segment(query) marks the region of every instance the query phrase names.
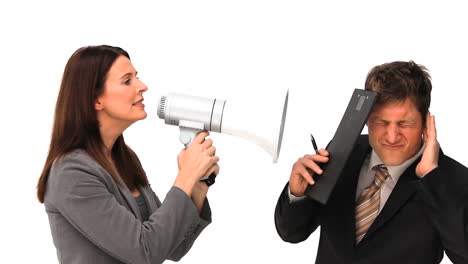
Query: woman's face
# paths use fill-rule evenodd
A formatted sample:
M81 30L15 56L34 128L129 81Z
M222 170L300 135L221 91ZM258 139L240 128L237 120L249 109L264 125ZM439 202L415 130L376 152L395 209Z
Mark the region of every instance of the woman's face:
M115 125L129 126L136 121L146 118L147 114L144 109L143 98L142 94L148 89L145 84L137 78L137 73L130 60L124 56L119 56L109 70L104 86L104 93L96 100L95 108L98 112L98 118L102 125L105 122Z

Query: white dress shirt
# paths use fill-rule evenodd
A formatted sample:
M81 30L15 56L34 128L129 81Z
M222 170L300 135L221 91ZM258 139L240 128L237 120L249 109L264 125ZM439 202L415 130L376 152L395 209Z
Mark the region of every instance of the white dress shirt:
M390 175L383 184L381 188L381 192L379 213L385 204L399 179L401 175L415 160L421 156L424 150L425 146L424 144L417 154L408 160L397 166L386 166ZM361 168L358 181L356 192L356 202L359 197L362 191L370 185L374 179L376 173L371 169L375 166L383 163L374 150L366 157L366 158ZM288 188L290 203L295 202L306 198L306 196L301 197L297 197L290 193L290 189Z
M356 191L356 202L360 196L361 192L366 188L373 182L375 175L375 171L372 170L373 167L380 164L384 164L387 168L390 175L386 180L381 187L381 192L379 213L385 204L403 172L418 158L422 155L425 146L423 145L417 154L408 160L399 165L395 166L388 166L383 163L377 154L373 149L364 162L362 166L360 171L359 178Z

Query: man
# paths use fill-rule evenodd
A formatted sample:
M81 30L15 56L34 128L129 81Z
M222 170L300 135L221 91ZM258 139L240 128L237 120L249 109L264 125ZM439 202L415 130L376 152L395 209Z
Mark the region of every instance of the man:
M444 250L454 263L468 263L468 169L443 153L436 138L435 118L428 112L432 87L427 68L411 61L389 63L374 67L368 74L365 89L380 93L379 99L367 121L368 134L360 137L326 205L322 205L304 195L307 184L314 184L314 179L323 173L318 164L325 163L331 158L326 150L321 149L317 155L306 155L294 164L289 180L278 201L275 212L275 222L278 233L284 241L295 243L303 241L320 225L321 231L316 263L369 263L376 264L425 263L441 263Z

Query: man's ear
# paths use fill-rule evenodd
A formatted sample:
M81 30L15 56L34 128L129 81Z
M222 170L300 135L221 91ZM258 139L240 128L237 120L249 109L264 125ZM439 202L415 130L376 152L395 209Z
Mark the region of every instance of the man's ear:
M100 99L101 98L98 98L95 103L95 110L98 111L102 110L103 109L103 105Z

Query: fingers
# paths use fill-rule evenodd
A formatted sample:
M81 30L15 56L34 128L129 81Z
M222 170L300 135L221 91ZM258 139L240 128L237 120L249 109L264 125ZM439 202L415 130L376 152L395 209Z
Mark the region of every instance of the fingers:
M213 140L211 139L205 139L201 144L204 149L206 149L210 148L213 144Z
M216 175L220 174L219 173L220 168L218 164L217 163L215 164L211 167L208 170L205 176L205 177L209 177L210 175L214 173Z
M434 115L430 115L430 113L427 114L429 114L429 118L428 120L429 122L428 127L429 131L428 131L431 137L436 138L437 136L437 134L435 124L435 117Z
M210 133L206 131L202 131L196 136L192 143L199 144L201 145L202 149L203 150L210 156L214 156L216 152L216 148L213 145L213 140L211 139L206 139L206 138L209 134Z
M192 143L195 143L200 144L205 141L205 139L208 135L209 137L209 132L207 131L202 131L196 135Z
M319 149L319 153L321 156L325 156L328 157L329 156L329 152L327 150L323 149Z
M219 173L219 166L217 163L218 160L219 162L219 158L217 157L212 157L212 159L209 165L208 165L209 167L203 175L204 176L200 178L203 179L207 179L213 174L217 176Z
M219 158L218 156L214 156L210 158L210 164L212 165L218 163L220 159Z
M214 156L216 152L216 148L213 146L209 147L207 150L206 148L206 153L210 156Z
M323 172L323 171L319 166L318 164L311 160L306 158L303 158L301 161L302 163L305 167L310 169L317 174L321 175ZM327 160L323 162L327 162L328 160L328 158L324 157L321 158L323 159L327 159Z
M315 181L314 181L311 173L303 166L299 166L293 173L295 173L297 174L304 179L310 184L312 185L315 184Z
M201 144L202 149L206 152L206 154L210 156L214 156L216 152L216 149L214 145L213 147L213 140L211 139L205 139Z
M322 175L323 171L317 163L327 163L329 159L328 157L329 153L326 150L322 149L318 152L327 156L317 155L306 155L298 160L293 167L292 176L295 175L305 180L310 184L314 184L316 180L312 179L314 174Z
M303 159L310 160L314 162L324 163L328 162L329 158L329 156L328 158L329 153L325 151L327 150L322 150L326 152L322 152L327 156L319 155L304 155ZM319 152L322 151L321 149Z
M430 114L430 112L428 112L426 116L426 125L424 131L424 137L425 141L436 140L437 138L437 133L435 123L435 116Z

